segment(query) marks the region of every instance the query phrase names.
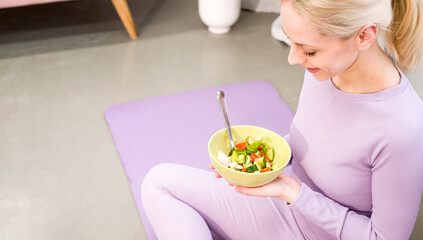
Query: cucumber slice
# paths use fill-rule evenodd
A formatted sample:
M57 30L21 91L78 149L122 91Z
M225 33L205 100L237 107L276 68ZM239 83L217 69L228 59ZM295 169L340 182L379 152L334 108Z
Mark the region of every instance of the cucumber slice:
M253 164L257 166L258 171L262 170L263 167L259 164L257 163L255 164Z
M237 162L238 157L238 153L236 152L234 153L230 156L231 158L231 162Z
M274 159L274 151L271 147L266 153L267 158L271 161L275 160Z
M243 156L242 154L238 156L236 162L240 164L244 164L246 162L246 158L244 154Z
M254 143L254 139L250 136L249 135L246 139L246 141L248 144L249 145L253 143Z
M259 158L255 159L255 163L258 165L260 165L260 167L265 167L266 161L264 157Z
M246 164L250 164L251 162L251 157L247 155Z
M252 164L252 165L246 168L247 173L255 173L253 172L258 171L258 168L256 164Z
M266 158L263 157L262 164L263 162L263 168L267 167L267 163L268 163L266 159Z

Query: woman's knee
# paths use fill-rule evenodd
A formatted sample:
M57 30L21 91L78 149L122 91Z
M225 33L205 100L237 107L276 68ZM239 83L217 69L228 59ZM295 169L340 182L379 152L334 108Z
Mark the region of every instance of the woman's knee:
M171 169L173 164L163 163L164 164L159 164L151 168L147 173L143 180L142 187L142 188L154 186L159 186L165 182L167 178L171 177Z
M141 195L149 194L150 191L159 191L163 192L168 190L171 185L175 183L175 178L178 178L177 174L179 165L171 163L163 163L155 166L150 169L144 178L142 183L141 190Z

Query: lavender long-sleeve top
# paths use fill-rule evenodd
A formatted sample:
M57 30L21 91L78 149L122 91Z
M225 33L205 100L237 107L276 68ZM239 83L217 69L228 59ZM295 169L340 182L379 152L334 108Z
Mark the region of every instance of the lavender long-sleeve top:
M399 85L373 94L349 94L336 89L330 80L320 82L314 79L310 73L306 72L297 112L293 121L289 134L289 141L293 154L292 169L293 175L302 185L300 193L296 201L289 205L304 236L309 239L396 239L408 239L412 231L419 208L423 183L423 103L412 87L405 75L401 73L401 81Z

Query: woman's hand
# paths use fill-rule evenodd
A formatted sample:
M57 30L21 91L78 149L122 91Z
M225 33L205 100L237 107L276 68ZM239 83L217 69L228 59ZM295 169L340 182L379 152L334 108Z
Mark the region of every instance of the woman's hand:
M222 176L217 172L215 172L214 176L217 178L221 178ZM211 163L210 162L209 168L211 169L215 169L214 165Z
M258 187L251 188L247 187L236 186L234 191L250 196L269 197L273 197L281 199L291 203L295 201L299 194L301 186L299 183L292 178L282 173L280 176L271 182L265 185ZM215 172L214 176L218 178L223 177L219 173ZM209 166L210 169L215 169L212 163ZM233 184L229 183L229 185L234 186Z
M217 172L215 172L214 175L216 178L222 178L222 176ZM211 163L209 166L210 169L215 169L214 165ZM232 186L236 186L232 184L233 183L228 182L229 185Z
M301 184L292 178L282 173L281 175L271 182L262 186L253 188L237 186L235 187L235 191L249 196L270 197L278 198L279 199L284 200L289 203L294 202L297 198L300 192Z

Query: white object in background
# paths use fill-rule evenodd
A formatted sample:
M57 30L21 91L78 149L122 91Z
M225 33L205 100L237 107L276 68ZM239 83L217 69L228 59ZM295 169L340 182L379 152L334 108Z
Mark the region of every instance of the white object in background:
M289 38L287 37L283 31L282 26L282 21L280 16L279 16L273 21L271 29L271 35L276 39L285 43L289 46L291 46L291 42Z
M246 9L257 12L269 12L280 13L280 0L242 0L241 8Z
M208 30L213 33L220 34L227 33L230 29L233 24L238 20L240 14L241 8L241 0L199 0L199 12L200 18L204 24L208 26Z

